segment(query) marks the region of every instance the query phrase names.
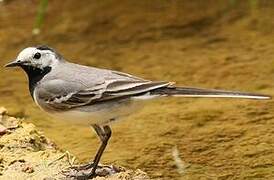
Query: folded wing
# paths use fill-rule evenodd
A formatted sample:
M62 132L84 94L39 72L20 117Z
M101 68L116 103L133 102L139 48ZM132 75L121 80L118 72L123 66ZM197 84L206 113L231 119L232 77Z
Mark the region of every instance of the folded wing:
M56 95L56 93L51 93L55 95L48 98L44 98L40 96L40 100L42 98L45 103L55 109L63 109L61 110L69 109L81 106L90 105L97 103L108 101L116 99L128 98L141 95L151 91L152 90L168 86L172 83L168 82L155 82L143 80L135 80L133 81L121 79L122 80L116 79L114 80L110 80L92 87L72 92L61 94Z

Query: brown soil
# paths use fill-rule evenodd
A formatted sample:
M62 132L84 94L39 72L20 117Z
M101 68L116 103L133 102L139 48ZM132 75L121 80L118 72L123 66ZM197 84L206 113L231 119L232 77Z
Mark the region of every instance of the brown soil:
M34 21L37 2L30 0L23 1L12 0L0 4L0 52L1 66L15 57L20 50L27 46L45 43L57 49L68 59L77 63L128 72L149 79L175 81L180 85L248 91L269 94L274 92L273 76L274 70L274 38L273 27L274 3L267 1L257 1L258 3L214 0L200 1L156 1L104 0L95 2L66 0L50 2L46 20L39 36L33 36L31 33ZM113 136L102 160L108 163L115 163L132 168L140 168L154 178L171 179L274 179L274 110L273 101L261 101L221 99L193 99L173 98L150 102L140 113L130 117L125 121L113 125ZM95 134L87 127L77 127L50 118L41 112L33 103L27 89L27 80L21 71L0 69L0 105L5 105L16 117L25 117L36 125L61 147L68 150L84 161L91 160L99 144Z
M50 179L52 180L59 179L65 180L76 179L68 175L75 175L75 171L70 168L71 166L75 166L76 159L68 152L63 152L54 145L51 141L38 131L33 124L22 122L22 119L18 119L6 115L6 109L0 106L0 124L1 128L0 145L1 149L0 154L0 179L13 179L20 180L31 179L35 180L39 179L43 180ZM139 170L126 170L125 168L109 166L101 166L96 170L98 176L93 180L125 180L129 179L148 180L148 176L143 172ZM103 176L99 176L100 172ZM84 172L78 172L79 174Z

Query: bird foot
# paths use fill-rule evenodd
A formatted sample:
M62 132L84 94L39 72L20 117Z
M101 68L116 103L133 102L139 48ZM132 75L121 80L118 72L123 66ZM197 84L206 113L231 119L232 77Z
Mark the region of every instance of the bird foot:
M95 174L92 174L93 164L94 163L88 163L90 164L75 166L71 167L68 169L62 172L66 177L67 179L80 180L84 180L91 179L97 176L107 176L123 171L123 169L119 167L113 166L114 165L108 166L102 165L98 166L95 172Z
M69 168L71 169L78 170L78 171L82 170L86 170L94 168L93 167L93 162L91 162L86 164L80 165L75 165ZM99 168L102 166L98 165L98 169Z

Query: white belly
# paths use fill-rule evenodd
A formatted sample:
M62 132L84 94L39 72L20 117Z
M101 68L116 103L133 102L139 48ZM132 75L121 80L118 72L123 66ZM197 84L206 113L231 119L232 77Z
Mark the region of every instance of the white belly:
M135 100L127 100L129 101L119 103L115 102L111 102L98 104L94 105L80 107L76 108L67 111L63 111L53 112L55 111L45 109L42 105L39 105L40 108L47 112L52 116L56 117L58 119L69 122L69 123L78 124L90 125L94 124L101 125L108 124L124 118L135 112L141 108L143 104L143 101Z

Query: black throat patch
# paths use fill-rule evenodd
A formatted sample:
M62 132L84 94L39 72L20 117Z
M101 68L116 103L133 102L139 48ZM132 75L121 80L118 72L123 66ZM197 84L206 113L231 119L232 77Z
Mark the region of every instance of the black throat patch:
M47 74L51 71L51 67L46 67L42 69L38 68L36 68L29 66L25 66L23 65L21 66L24 71L25 71L28 76L29 82L29 90L32 97L33 98L34 89L39 81Z

